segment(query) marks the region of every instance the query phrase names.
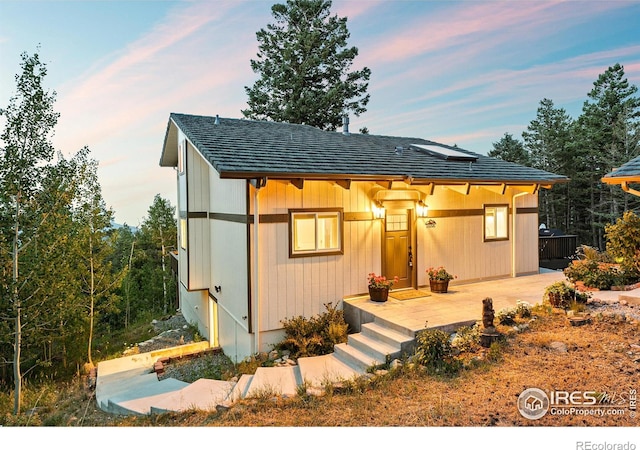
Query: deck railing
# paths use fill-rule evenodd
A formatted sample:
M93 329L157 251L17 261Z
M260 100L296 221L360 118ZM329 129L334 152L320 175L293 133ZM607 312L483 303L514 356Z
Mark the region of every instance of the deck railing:
M575 255L577 248L577 235L563 235L559 236L539 236L539 259L543 260L568 259Z

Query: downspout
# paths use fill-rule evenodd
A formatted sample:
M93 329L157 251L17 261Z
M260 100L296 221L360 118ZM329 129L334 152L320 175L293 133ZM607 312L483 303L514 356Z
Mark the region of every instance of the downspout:
M260 299L259 266L259 190L266 185L267 177L255 179L254 202L254 213L253 217L254 233L254 272L253 295L252 297L254 302L253 309L254 313L255 353L258 353L260 348L260 309L261 303Z
M528 192L521 192L513 195L512 200L512 229L511 252L511 261L512 265L511 272L511 277L515 278L517 275L516 262L517 230L517 215L516 198L528 194Z

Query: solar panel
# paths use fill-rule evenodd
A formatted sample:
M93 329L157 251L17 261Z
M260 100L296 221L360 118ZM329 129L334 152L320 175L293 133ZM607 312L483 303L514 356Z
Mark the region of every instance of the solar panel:
M416 144L411 144L411 146L424 151L432 155L445 160L460 161L475 161L479 158L475 155L465 153L446 147L436 145Z

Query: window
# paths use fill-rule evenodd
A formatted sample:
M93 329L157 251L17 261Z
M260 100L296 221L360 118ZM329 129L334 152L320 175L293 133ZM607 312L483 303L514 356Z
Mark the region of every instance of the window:
M342 211L338 209L312 211L308 210L300 211L290 211L290 218L289 222L290 230L290 257L300 256L319 255L343 254L342 237Z
M186 153L186 141L184 140L180 140L178 147L178 170L179 174L183 174L185 169L185 163L184 165Z
M180 245L182 249L186 250L187 248L187 219L180 218Z
M508 212L509 208L508 205L485 205L484 212L484 241L499 240L507 240L509 236L508 235L509 224L508 223Z

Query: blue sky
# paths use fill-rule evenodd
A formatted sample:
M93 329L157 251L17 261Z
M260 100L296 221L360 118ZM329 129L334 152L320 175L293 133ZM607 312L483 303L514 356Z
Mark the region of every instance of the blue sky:
M244 89L257 79L248 62L257 55L256 31L273 21L270 1L186 1L120 0L114 1L0 0L0 105L6 106L15 89L14 76L19 70L21 52L34 53L38 47L49 72L44 85L57 92L56 110L61 113L54 140L55 147L69 156L86 145L100 164L99 174L105 200L114 211L117 222L139 225L156 193L175 203L175 173L157 165L170 112L177 112L239 118L247 103ZM365 126L374 134L422 137L485 154L507 131L518 138L534 116L542 98L549 98L576 119L598 75L617 62L623 65L629 81L640 88L640 2L636 1L413 1L335 0L331 11L347 18L351 44L360 49L353 68L369 67L372 71L369 89L371 97L367 113L350 119L352 132Z

